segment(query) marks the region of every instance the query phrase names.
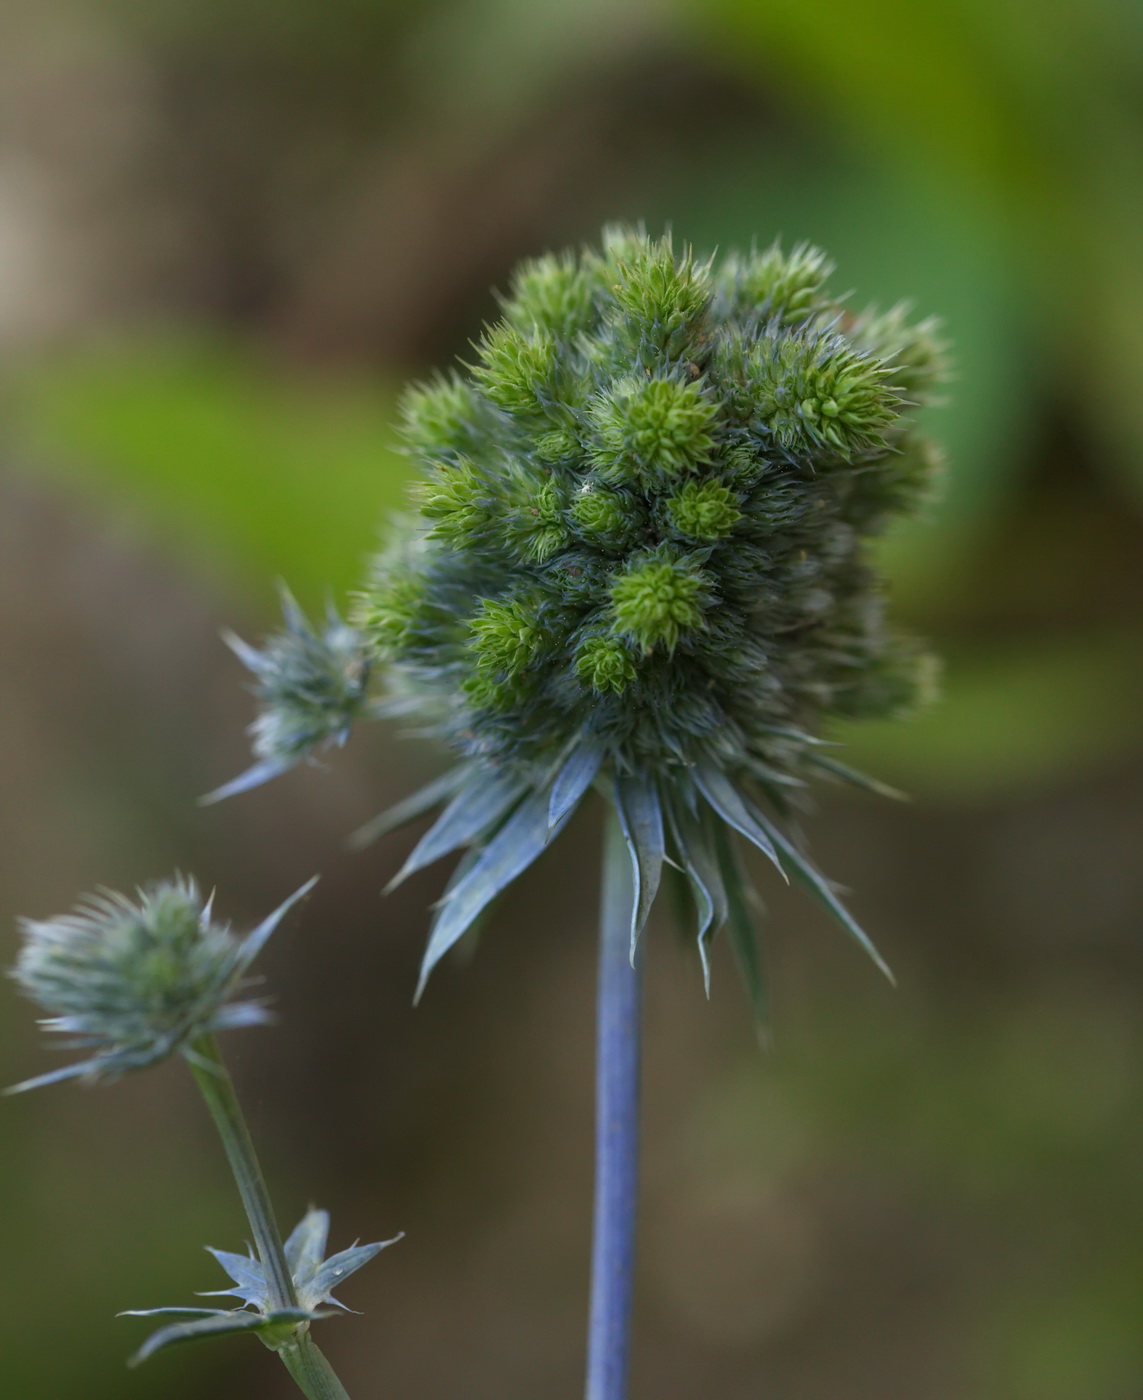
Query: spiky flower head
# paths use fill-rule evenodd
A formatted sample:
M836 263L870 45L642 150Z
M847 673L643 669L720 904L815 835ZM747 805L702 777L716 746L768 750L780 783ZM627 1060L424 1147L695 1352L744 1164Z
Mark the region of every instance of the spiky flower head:
M917 644L888 627L867 544L894 517L916 510L928 491L937 456L917 434L913 410L929 399L943 364L933 324L910 325L905 311L851 313L827 291L830 263L814 248L768 249L708 262L634 229L605 230L602 248L525 263L468 370L412 390L404 404L405 436L422 473L418 512L375 566L354 617L365 649L387 676L393 704L426 718L463 758L462 767L424 800L451 800L407 868L470 846L436 917L424 972L542 847L593 783L616 805L627 832L641 892L632 932L636 938L667 859L686 873L697 908L701 951L720 923L730 927L745 967L752 956L743 882L729 831L760 847L785 875L799 875L864 942L864 936L789 835L785 820L812 775L849 773L820 750L819 730L833 716L890 715L922 699L932 669Z
M244 774L201 799L205 803L217 802L282 774L320 749L344 745L355 720L365 714L371 662L355 629L344 622L330 604L324 629L312 627L285 585L279 586L284 616L284 628L269 639L262 651L254 648L232 633L223 634L227 643L255 678L254 691L259 701L259 713L249 730L256 762Z
M138 891L135 900L111 891L87 897L72 912L49 920L22 920L24 942L11 975L25 994L49 1013L44 1029L67 1037L66 1046L93 1051L89 1058L16 1086L16 1092L77 1076L104 1081L157 1063L178 1052L189 1053L196 1038L218 1031L263 1023L270 1017L262 1001L234 999L248 986L247 970L286 912L314 886L311 879L248 935L240 938L213 918L212 899L204 899L194 879L178 876Z

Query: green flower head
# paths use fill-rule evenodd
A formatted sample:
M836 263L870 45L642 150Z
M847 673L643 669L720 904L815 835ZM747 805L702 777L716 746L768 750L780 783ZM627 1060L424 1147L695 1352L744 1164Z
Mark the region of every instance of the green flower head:
M787 834L782 820L814 774L857 777L822 753L817 732L833 715L891 715L921 695L928 664L915 643L888 628L867 542L883 525L922 502L937 460L913 421L943 371L943 351L931 322L912 325L903 309L854 315L828 292L829 263L817 249L767 249L707 263L637 229L607 229L601 249L537 259L520 270L468 373L411 390L404 408L408 449L423 474L419 510L377 564L355 614L359 645L388 680L391 707L425 716L461 757L461 768L424 798L449 803L408 868L470 846L435 920L424 973L546 843L593 784L619 809L642 889L633 935L637 936L665 860L684 871L696 906L701 950L720 924L741 941L750 922L733 840L757 845L786 876L797 875L865 942L827 883Z
M366 712L371 663L357 631L343 622L331 606L325 629L313 629L287 588L280 588L285 624L260 652L230 632L224 635L227 643L254 677L260 712L250 728L256 763L242 775L200 799L207 805L258 785L289 770L317 750L345 744L355 719ZM394 579L392 588L372 598L369 619L375 643L382 638L403 639L412 628L416 587L412 578Z
M68 1078L109 1079L155 1064L179 1052L190 1053L193 1040L216 1031L264 1023L269 1019L263 1002L233 999L247 984L247 970L287 911L313 887L312 879L249 934L240 939L212 917L212 899L204 900L194 880L178 877L139 891L135 900L113 892L89 897L72 912L46 921L23 920L24 942L12 974L22 991L51 1015L44 1027L93 1052L90 1058L16 1086L20 1091Z

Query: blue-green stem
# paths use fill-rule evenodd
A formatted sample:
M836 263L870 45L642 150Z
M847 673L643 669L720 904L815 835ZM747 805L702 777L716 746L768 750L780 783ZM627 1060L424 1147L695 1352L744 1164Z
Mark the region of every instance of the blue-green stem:
M254 1245L266 1275L273 1309L298 1308L298 1300L286 1258L283 1242L254 1146L231 1079L213 1035L195 1040L188 1063L220 1135L254 1238ZM289 1340L275 1349L307 1400L349 1400L348 1395L329 1363L310 1336L306 1323Z
M638 1166L641 979L642 948L631 958L631 925L634 891L630 857L616 813L609 805L604 847L597 1013L596 1120L596 1169L590 1316L586 1400L625 1400L627 1393L634 1272Z

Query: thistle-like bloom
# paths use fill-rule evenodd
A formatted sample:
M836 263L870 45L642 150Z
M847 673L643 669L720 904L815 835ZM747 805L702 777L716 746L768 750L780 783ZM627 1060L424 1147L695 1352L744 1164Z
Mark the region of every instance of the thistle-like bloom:
M914 511L926 497L939 459L912 421L940 375L942 354L932 323L908 324L904 311L851 313L828 293L826 258L808 247L702 262L638 231L608 230L601 250L547 257L523 265L469 372L440 378L407 396L404 423L409 450L422 469L418 512L376 564L355 613L362 649L388 677L392 710L418 714L462 756L461 766L374 826L375 833L447 799L444 813L415 849L401 875L467 847L435 917L421 979L562 826L593 784L618 810L636 874L635 945L668 861L686 874L705 968L711 935L725 924L756 1002L761 994L747 888L734 846L740 836L818 896L876 959L876 952L791 834L788 819L815 774L863 781L823 751L820 730L832 716L886 716L916 704L930 684L931 664L915 643L888 627L866 543L895 516ZM258 723L273 727L272 703Z
M178 1052L193 1056L192 1042L212 1032L265 1023L271 1017L261 1000L235 1000L249 986L248 969L288 910L312 888L314 880L307 882L246 937L240 938L212 918L212 898L204 900L195 881L180 876L138 891L135 901L110 891L86 898L73 912L46 921L22 920L24 942L12 974L24 993L50 1014L44 1028L67 1037L67 1045L94 1051L90 1058L25 1082L8 1092L18 1092L74 1077L105 1081L157 1063Z

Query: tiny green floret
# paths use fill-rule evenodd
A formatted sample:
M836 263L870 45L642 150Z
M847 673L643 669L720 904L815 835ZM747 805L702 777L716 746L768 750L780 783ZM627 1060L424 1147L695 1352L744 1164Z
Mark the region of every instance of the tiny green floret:
M536 619L535 610L522 600L514 600L504 603L484 599L477 614L469 624L472 633L471 648L479 669L486 672L503 672L509 676L517 676L530 664L544 643L544 634Z
M577 492L569 509L574 526L587 542L599 548L607 549L620 547L628 531L630 522L630 507L620 494L599 484L584 483Z
M575 667L577 675L597 692L621 695L636 677L636 669L632 662L627 646L618 638L606 636L595 636L585 639L576 656Z
M613 629L617 634L630 637L645 653L661 645L669 652L674 650L682 633L700 627L703 620L702 600L706 590L703 578L686 559L654 556L635 563L612 583Z
M434 532L438 538L460 541L488 524L490 519L489 494L473 464L461 456L453 463L440 466L434 474L421 485L419 493L422 513L428 519L434 521Z
M582 270L574 254L569 252L558 256L550 255L524 262L513 276L511 295L504 303L505 318L522 333L537 330L565 339L591 324L596 287L593 279Z
M362 630L367 632L377 655L384 656L400 652L411 643L421 615L424 600L421 585L416 578L407 574L392 574L384 580L377 580L375 587L361 595L355 618Z
M885 451L888 446L886 431L900 413L901 393L892 384L892 365L855 348L834 331L810 331L786 337L770 331L752 350L747 365L757 422L772 435L780 449L812 456L824 448L849 461L866 451Z
M732 490L718 481L687 481L680 490L667 499L666 505L672 526L682 535L706 542L713 542L727 536L742 517Z
M475 377L493 403L507 412L535 416L542 415L550 398L558 364L556 340L548 333L538 329L525 333L505 324L489 332L481 345L481 362L474 370Z
M613 299L613 320L620 338L632 350L654 347L658 352L678 355L691 347L711 297L710 263L698 264L688 250L677 258L668 239L657 241L623 234L605 238L605 249L611 256L615 270L608 289Z
M473 421L477 408L472 386L453 373L450 377L438 376L431 383L408 390L401 403L402 426L406 440L420 451L435 454L446 459L472 445Z
M833 264L822 251L804 243L796 245L788 254L783 253L777 242L760 254L756 251L748 257L730 253L722 269L719 281L721 293L741 312L763 319L773 319L793 326L813 314L819 307L826 281L833 270Z
M703 396L701 384L668 377L629 376L618 381L592 405L590 413L596 434L592 458L602 480L615 484L653 483L658 477L673 477L699 468L707 459L714 443L709 430L717 414L717 404Z
M522 507L520 514L523 520L524 554L531 560L540 564L555 554L569 542L569 532L563 518L560 494L551 481L542 484Z
M928 318L912 325L908 319L910 309L908 303L900 303L884 312L871 307L854 319L849 329L849 338L866 353L883 362L893 365L893 382L910 400L919 404L934 402L933 385L948 375L947 346L936 318Z

